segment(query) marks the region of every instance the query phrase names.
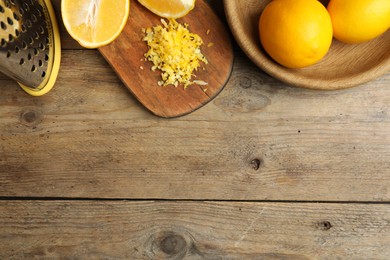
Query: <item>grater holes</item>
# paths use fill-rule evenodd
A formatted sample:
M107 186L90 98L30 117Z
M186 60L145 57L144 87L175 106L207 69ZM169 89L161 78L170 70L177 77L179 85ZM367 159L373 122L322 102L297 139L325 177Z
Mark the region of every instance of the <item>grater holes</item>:
M43 51L44 49L45 51L45 45L43 43L39 43L39 49Z
M11 52L9 51L7 51L6 57L9 58L11 56Z
M22 65L25 63L25 60L22 58L21 57L19 64Z
M25 51L26 50L28 46L26 41L22 41L22 47Z
M43 26L40 26L39 29L40 34L44 34L45 32L45 30Z
M20 51L20 49L17 45L15 48L15 52L17 55Z
M1 4L0 6L0 12L3 13L5 12L4 8Z
M33 38L31 37L30 37L26 40L28 40L28 44L32 45L34 42Z
M13 25L14 24L12 19L9 17L7 17L7 21L9 25Z
M28 12L30 9L29 5L27 4L29 3L24 2L22 5L23 8L25 12Z
M15 5L15 1L13 0L9 0L12 5Z
M21 19L19 17L14 11L13 15L14 19L18 21Z
M35 72L37 69L35 65L32 65L31 70L31 72Z
M46 61L46 63L49 59L49 58L48 54L45 54L44 57L44 61Z
M1 29L6 30L7 29L7 25L2 21L1 20L0 25Z
M36 48L34 48L34 54L36 57L39 53L39 50Z
M20 36L20 33L18 29L15 29L15 36L18 37Z
M7 43L5 39L3 37L1 40L1 47L6 47Z
M28 28L31 28L32 27L32 23L31 20L26 20L25 22Z
M46 72L44 70L41 75L42 79L43 78L46 76Z
M23 16L25 12L23 8L21 7L20 6L19 11L20 15Z
M23 24L22 23L21 28L22 33L25 33L27 30L25 25Z
M9 42L12 42L10 43L14 42L14 36L11 34L9 34Z
M34 23L38 21L38 19L35 14L32 14L31 17L32 22Z
M27 58L29 60L33 59L32 58L32 57L31 53L28 53Z
M38 32L36 32L34 33L34 37L37 41L39 38L40 37Z
M36 9L37 12L41 14L40 16L42 16L44 14L44 10L42 6L40 5L38 5Z
M36 10L38 17L42 17L42 12L38 9Z
M38 61L38 66L41 67L43 66L43 61L41 60Z

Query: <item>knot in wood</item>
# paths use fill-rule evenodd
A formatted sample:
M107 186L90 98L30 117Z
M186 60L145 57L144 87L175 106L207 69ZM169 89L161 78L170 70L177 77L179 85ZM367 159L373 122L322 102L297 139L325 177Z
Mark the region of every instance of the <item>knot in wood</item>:
M161 240L160 247L161 250L165 253L169 255L176 255L185 250L186 250L187 246L186 240L181 236L177 234L169 234Z
M40 122L41 118L42 117L40 112L33 110L28 109L21 112L20 119L21 123L22 123L28 126L34 126L38 124Z
M254 159L250 162L250 164L252 168L253 169L257 171L257 169L258 171L261 165L261 160L256 158Z
M332 227L331 223L328 221L321 221L316 223L316 227L321 230L325 230L324 231L331 229Z
M23 113L22 117L25 122L30 123L34 122L37 118L37 113L33 111L27 111L29 112Z
M246 77L242 77L240 80L240 83L239 83L242 88L247 89L251 87L252 85L252 80L250 78Z

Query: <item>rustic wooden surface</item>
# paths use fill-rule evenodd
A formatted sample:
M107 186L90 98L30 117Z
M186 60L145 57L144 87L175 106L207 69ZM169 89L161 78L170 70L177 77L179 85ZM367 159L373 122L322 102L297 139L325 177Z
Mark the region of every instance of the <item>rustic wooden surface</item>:
M62 38L64 47L60 74L55 88L43 97L29 97L12 81L0 74L0 259L41 258L130 259L390 259L390 114L390 73L371 82L352 89L324 92L290 87L261 72L237 47L232 76L222 93L206 106L186 116L175 119L162 119L151 114L133 97L98 51L82 49L64 33ZM54 1L58 13L58 1Z
M1 244L0 258L5 259L62 257L66 259L167 259L300 259L385 259L390 253L390 222L388 205L377 205L313 203L209 202L107 201L9 201L0 201L0 221L5 224L0 226Z
M234 56L229 31L221 20L205 0L198 0L194 9L185 17L178 19L178 23L189 24L189 30L198 34L204 42L202 52L207 58L207 66L202 61L200 66L195 73L197 79L208 83L205 87L195 84L189 86L185 89L181 86L175 87L171 85L159 88L157 83L161 80L161 71L151 72L152 63L146 60L144 56L148 49L147 45L142 40L145 35L143 29L161 25L161 18L148 10L136 1L131 3L131 14L125 27L121 34L112 44L99 48L100 52L113 68L124 84L138 100L142 104L154 114L163 117L176 117L188 114L208 103L222 91L231 74ZM202 17L209 17L203 20Z

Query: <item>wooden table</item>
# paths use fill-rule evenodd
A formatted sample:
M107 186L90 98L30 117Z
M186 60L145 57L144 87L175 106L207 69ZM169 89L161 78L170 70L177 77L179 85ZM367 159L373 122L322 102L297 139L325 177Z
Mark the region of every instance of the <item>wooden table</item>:
M390 74L358 87L346 90L323 92L290 87L262 72L237 48L233 72L223 92L209 104L189 115L174 119L162 119L151 114L139 104L96 50L81 49L63 32L63 52L61 69L56 87L47 95L37 98L28 96L11 80L0 74L0 259L40 258L99 259L267 259L390 259ZM59 15L59 0L55 4Z

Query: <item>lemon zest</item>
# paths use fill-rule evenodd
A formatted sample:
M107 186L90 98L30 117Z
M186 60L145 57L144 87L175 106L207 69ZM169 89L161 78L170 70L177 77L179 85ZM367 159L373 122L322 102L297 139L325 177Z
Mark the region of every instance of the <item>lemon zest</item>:
M160 19L162 24L151 28L147 28L142 31L146 34L143 40L148 44L148 50L144 55L147 60L153 63L152 70L154 71L158 68L161 72L161 79L157 84L160 86L174 85L176 87L183 83L184 88L202 81L192 81L191 78L196 77L194 73L201 65L201 63L208 64L206 57L202 53L200 48L203 44L203 41L199 35L192 33L188 30L188 24L181 24L173 19L169 19L167 23L164 19Z

